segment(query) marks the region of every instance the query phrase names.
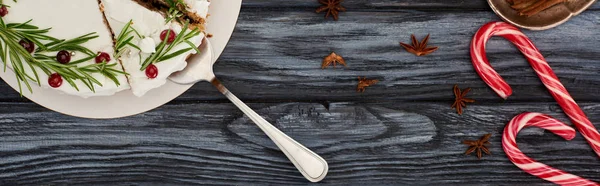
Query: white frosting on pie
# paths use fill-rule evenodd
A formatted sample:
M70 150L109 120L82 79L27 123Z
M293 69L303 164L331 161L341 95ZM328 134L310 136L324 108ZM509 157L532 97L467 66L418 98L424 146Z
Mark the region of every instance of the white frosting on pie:
M52 28L47 35L61 39L72 39L90 33L95 32L99 37L82 44L85 47L95 52L104 52L109 54L112 59L108 64L117 63L115 69L120 70L125 69L129 76L122 75L116 76L121 85L116 85L113 81L97 72L91 75L103 85L94 85L95 93L78 80L74 82L79 90L70 85L64 78L61 86L56 89L68 94L84 97L113 95L117 92L131 88L134 94L141 97L150 90L161 86L165 84L169 75L185 68L187 64L186 59L189 55L194 54L195 49L173 58L155 64L158 69L158 76L153 79L148 78L143 70L140 70L141 62L155 52L155 47L161 42L160 33L166 29L171 29L178 33L182 33L182 26L177 23L166 24L163 14L146 9L132 0L102 0L106 17L112 31L111 33L105 22L97 0L20 0L16 3L11 0L7 0L3 3L9 6L9 14L3 18L6 23L22 23L29 20L33 20L30 24L43 28ZM144 38L135 38L132 42L138 45L142 51L131 48L131 52L121 56L121 63L114 58L113 33L118 35L122 29L130 20L134 22L133 26ZM209 0L185 0L189 10L204 18L208 15ZM48 80L49 76L36 67L42 87L49 88ZM189 40L198 47L201 43L204 33L199 35ZM71 61L79 60L87 56L82 53L76 52ZM184 43L174 47L171 52L190 47ZM95 64L95 60L93 59L77 65L82 66ZM32 70L26 64L24 68L27 74L33 75ZM56 52L45 55L55 56ZM8 60L8 67L13 68Z
M95 52L106 52L112 56L114 52L112 36L104 22L103 17L96 0L18 0L16 4L13 0L6 0L3 2L9 6L9 12L3 19L8 23L22 23L32 19L33 21L29 24L35 25L41 28L53 28L46 34L56 38L63 39L72 39L89 33L96 32L99 37L81 45ZM68 94L84 97L97 96L108 96L129 88L125 75L118 76L118 80L122 84L118 87L112 80L98 73L92 75L104 86L95 85L95 92L92 91L80 81L75 81L79 91L70 85L63 79L62 86L55 88ZM41 86L49 89L48 76L41 69L37 70L40 80ZM75 61L86 56L82 53L76 52L71 61ZM96 60L92 60L79 64L79 66L94 64ZM33 75L32 69L25 67L27 73ZM119 63L114 58L108 63ZM50 56L55 56L56 52L46 54ZM122 70L120 63L115 69ZM27 91L25 87L22 91ZM31 86L37 86L35 83Z
M184 0L188 8L188 11L192 12L199 16L203 18L207 18L208 12L209 7L210 3L208 0Z
M152 54L153 50L161 41L160 36L161 32L167 29L172 29L178 34L182 32L182 26L177 23L172 23L166 24L165 19L162 14L147 9L135 2L128 0L101 0L104 6L104 11L107 19L115 35L119 34L127 23L131 20L133 21L132 27L138 31L144 38L142 39L136 37L132 42L138 45L142 51L132 48L130 53L122 56L121 60L126 72L129 73L129 80L133 93L137 96L142 96L150 90L161 86L166 83L168 76L177 71L183 70L187 66L186 58L197 51L192 50L170 59L155 64L158 69L158 76L153 79L147 77L145 71L140 70L142 62ZM200 46L204 33L189 39L195 46ZM187 44L183 43L173 47L172 52L191 47Z

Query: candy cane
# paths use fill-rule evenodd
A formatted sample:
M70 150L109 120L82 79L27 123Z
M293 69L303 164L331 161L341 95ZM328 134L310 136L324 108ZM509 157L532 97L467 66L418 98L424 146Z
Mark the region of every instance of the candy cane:
M541 80L569 118L571 119L575 126L582 134L599 157L600 155L600 135L597 130L570 95L566 89L561 83L540 52L529 39L517 28L507 23L501 22L492 22L485 25L475 34L471 47L471 54L473 65L480 76L498 95L505 99L512 94L511 88L497 72L491 67L485 54L485 43L493 36L501 36L512 42L526 57Z
M502 139L503 148L509 159L517 166L523 170L531 174L556 184L563 185L583 186L584 185L598 185L597 183L563 171L535 161L527 156L517 147L516 138L517 135L520 130L526 127L539 127L550 131L562 137L567 140L570 140L574 138L576 134L575 130L567 125L549 116L539 113L523 113L513 118L505 128Z

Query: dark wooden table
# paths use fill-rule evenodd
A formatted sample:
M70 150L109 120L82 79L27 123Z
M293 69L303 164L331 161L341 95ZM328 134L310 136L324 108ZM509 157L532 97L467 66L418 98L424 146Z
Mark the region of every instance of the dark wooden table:
M337 185L423 184L432 185L482 185L551 184L520 170L508 160L501 147L501 132L512 117L524 111L543 112L570 123L523 57L509 42L499 38L492 39L488 45L488 55L494 66L514 88L514 95L505 101L498 97L482 82L473 69L468 50L472 35L484 23L499 19L482 0L348 0L343 4L349 11L341 14L339 21L325 20L313 11L320 5L314 0L245 0L235 33L216 66L215 72L230 89L280 129L321 155L329 162L330 172L322 184ZM111 120L94 120L69 117L49 110L18 96L16 92L2 82L0 88L0 185L30 184L104 184L111 185L154 184L158 185L209 184L301 184L308 184L281 152L235 107L207 83L198 84L181 97L155 110L135 116ZM600 19L600 4L595 6L560 27L545 31L524 31L538 46L564 84L593 122L600 127ZM600 181L600 162L580 134L571 142L537 128L522 131L518 138L519 145L526 154L542 162L595 181ZM420 38L431 32L431 44L441 48L427 57L416 57L400 49L399 42L408 42L412 32ZM466 147L461 140L475 139L486 133L492 133L492 155L481 159L463 154ZM473 88L471 95L477 102L469 106L461 117L450 106L453 100L452 88L454 84ZM333 51L344 56L349 64L346 68L320 70L321 59ZM380 79L380 83L361 93L354 91L358 76Z

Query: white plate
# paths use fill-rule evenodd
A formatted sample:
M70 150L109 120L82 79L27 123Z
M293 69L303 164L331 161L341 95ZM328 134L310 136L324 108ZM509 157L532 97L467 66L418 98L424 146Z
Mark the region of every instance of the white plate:
M118 118L137 114L145 112L160 106L174 99L189 89L193 85L178 85L169 81L168 80L167 84L159 88L152 90L142 97L137 97L129 90L118 93L112 96L102 97L82 98L77 96L67 95L55 90L32 86L33 92L23 91L24 96L36 103L47 108L64 114L86 118ZM217 59L224 49L235 27L240 10L242 0L215 0L211 2L211 6L209 11L210 15L207 22L207 32L214 35L210 40ZM0 70L0 77L14 89L18 91L18 85L13 71L9 70L4 72Z

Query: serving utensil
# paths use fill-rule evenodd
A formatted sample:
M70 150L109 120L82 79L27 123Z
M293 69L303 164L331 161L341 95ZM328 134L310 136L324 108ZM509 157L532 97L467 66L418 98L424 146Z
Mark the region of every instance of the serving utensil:
M564 3L552 7L530 17L522 16L515 10L514 10L506 0L488 0L488 2L493 11L504 20L516 26L532 30L546 30L557 26L567 21L571 18L579 14L591 6L597 0L570 0Z
M200 53L192 56L188 60L188 64L185 69L170 76L169 79L175 83L187 85L196 83L202 81L206 81L211 83L224 95L252 120L279 148L297 168L305 178L312 182L319 182L325 177L328 171L328 163L321 157L279 130L259 115L229 91L216 77L213 71L214 57L213 51L210 42L205 38L199 48Z

